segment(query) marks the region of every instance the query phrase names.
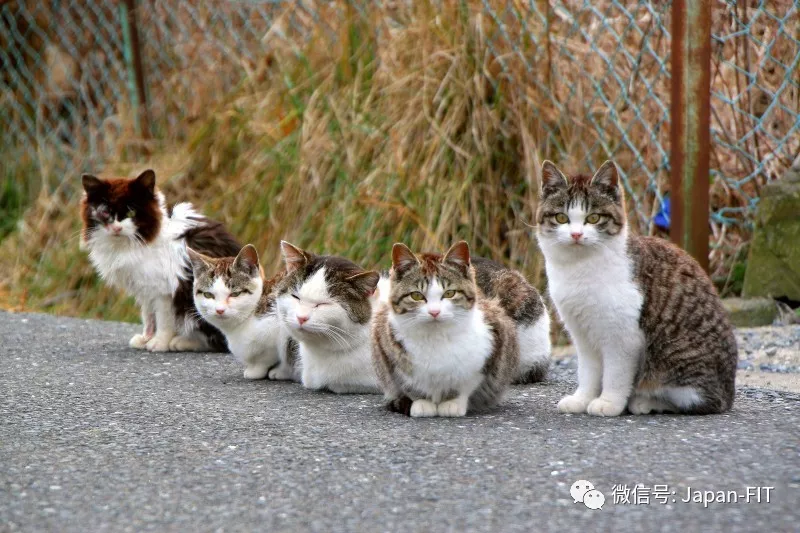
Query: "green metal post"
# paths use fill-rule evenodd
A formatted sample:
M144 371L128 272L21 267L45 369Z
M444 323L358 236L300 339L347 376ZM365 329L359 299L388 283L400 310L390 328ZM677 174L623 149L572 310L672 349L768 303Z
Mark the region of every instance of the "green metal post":
M128 83L137 136L148 138L150 133L144 74L139 45L138 27L136 22L135 9L135 0L124 0L119 6L124 45L123 52L128 74Z

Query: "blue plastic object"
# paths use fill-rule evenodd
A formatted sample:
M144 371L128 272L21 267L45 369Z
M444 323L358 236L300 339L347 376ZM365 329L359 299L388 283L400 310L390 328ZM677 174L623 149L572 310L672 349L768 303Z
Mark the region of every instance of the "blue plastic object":
M664 198L661 204L661 208L655 216L653 220L654 224L659 228L663 230L670 230L670 198Z

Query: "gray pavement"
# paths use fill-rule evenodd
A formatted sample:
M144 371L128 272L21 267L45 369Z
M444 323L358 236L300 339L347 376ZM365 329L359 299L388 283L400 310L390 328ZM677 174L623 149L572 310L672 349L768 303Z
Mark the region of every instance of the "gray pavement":
M127 349L127 339L138 329L135 325L0 312L0 531L404 531L606 531L616 527L629 531L798 531L800 511L800 394L740 387L732 413L706 417L652 416L605 419L557 414L554 403L575 385L574 362L562 362L544 384L514 388L505 404L490 415L460 419L413 420L384 411L379 396L343 396L309 392L294 384L245 381L229 354L150 354ZM683 503L687 489L747 493L747 487L771 486L770 501L744 503ZM592 482L607 499L601 510L592 510L570 498L570 485L581 478ZM621 495L641 482L640 499L650 489L650 504L614 503L614 491ZM656 485L668 485L666 497Z

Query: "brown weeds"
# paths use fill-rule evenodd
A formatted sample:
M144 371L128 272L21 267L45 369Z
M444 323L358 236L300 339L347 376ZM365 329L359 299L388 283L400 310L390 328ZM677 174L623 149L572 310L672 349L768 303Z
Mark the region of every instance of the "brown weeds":
M183 58L182 67L160 72L151 82L152 116L161 126L148 160L131 159L129 146L139 145L121 108L119 119L128 136L118 139L117 158L106 173L128 175L148 166L156 169L161 186L172 201L192 200L208 215L226 222L242 241L255 243L269 272L281 267L277 241L284 239L316 251L345 255L367 266L386 267L392 243L402 241L417 249L443 250L456 239L468 239L475 253L501 260L522 270L541 288L542 264L532 234L537 198L536 173L544 156L576 171L584 171L613 156L628 175L632 224L642 233L656 230L645 223L658 208L656 191L667 194L668 110L669 81L663 68L670 44L661 29L668 26L668 7L655 2L647 9L632 1L625 12L605 2L565 2L569 10L538 1L536 13L523 1L488 10L482 1L302 2L278 5L253 43L229 42L206 7L192 15L167 12L168 4L156 0L141 24L156 27L145 49L152 64L163 54ZM79 177L67 176L56 193L40 196L16 232L0 244L0 273L7 281L4 297L17 306L25 293L26 307L68 314L136 319L132 301L101 285L77 246ZM717 142L712 155L714 207L747 205L760 186L789 166L787 153L772 154L763 134L746 144L752 159ZM758 91L782 82L778 72L759 74L758 88L748 84L729 64L749 50L751 66L760 64L758 54L780 54L788 62L796 52L788 40L769 52L743 38L724 43L715 57L714 90L732 100L742 93L758 117ZM747 227L714 225L712 267L717 275L725 275L749 236ZM735 144L754 123L733 107L714 108L715 126ZM232 18L238 31L263 23L263 19ZM725 31L730 15L721 11L715 31ZM777 131L794 116L779 108ZM738 188L730 182L754 172L754 177ZM195 29L178 39L172 33L186 25ZM781 103L797 111L800 105L794 98ZM791 0L776 0L776 12L791 4ZM768 162L760 173L751 159ZM181 117L171 125L164 117Z

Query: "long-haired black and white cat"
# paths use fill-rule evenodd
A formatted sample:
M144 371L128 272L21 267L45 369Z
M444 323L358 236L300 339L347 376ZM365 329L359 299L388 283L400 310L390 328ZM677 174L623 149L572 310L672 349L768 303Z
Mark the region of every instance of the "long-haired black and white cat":
M152 170L147 170L132 180L122 178L102 179L89 175L82 175L84 194L81 205L83 224L81 248L88 250L91 262L104 281L134 297L141 309L143 332L134 336L129 343L131 347L153 351L225 351L225 339L218 330L197 316L192 297L192 273L186 245L207 256L220 257L236 255L241 247L221 224L212 221L197 213L189 203L179 203L169 210L164 196L156 187L156 176Z

